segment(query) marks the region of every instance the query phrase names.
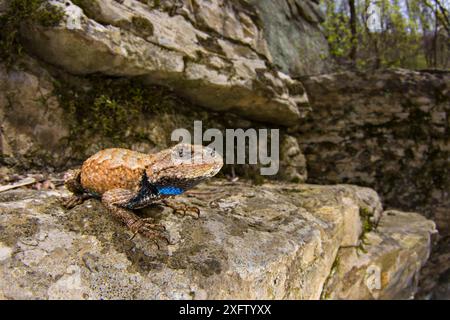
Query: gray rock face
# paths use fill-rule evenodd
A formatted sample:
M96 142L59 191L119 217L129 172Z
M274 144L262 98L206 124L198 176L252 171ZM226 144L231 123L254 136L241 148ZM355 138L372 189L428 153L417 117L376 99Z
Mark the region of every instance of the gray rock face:
M330 67L328 60L329 55L328 44L321 30L319 23L324 21L324 17L323 13L316 2L308 0L282 0L278 1L264 0L246 0L257 8L264 30L264 36L268 44L268 49L272 56L273 62L285 72L291 75L300 76L327 73Z
M284 135L281 142L280 149L280 166L281 170L279 175L283 180L293 182L306 182L307 178L307 169L306 158L302 152L297 140L294 136Z
M311 99L314 111L300 126L299 142L307 158L309 179L316 183L351 183L372 187L380 193L388 206L421 212L434 219L443 235L450 231L449 217L450 207L450 161L450 72L437 73L419 72L403 70L386 70L371 74L341 73L312 77L304 81Z
M366 233L363 240L369 244L366 249L346 247L341 248L337 256L322 296L329 299L411 299L416 292L419 279L419 272L423 264L427 260L430 253L430 244L429 231L434 229L434 223L415 213L408 213L390 210L384 212L375 232ZM408 235L406 236L406 226Z
M434 224L415 214L398 212L398 219L383 212L377 194L371 189L341 185L329 187L323 186L286 184L267 184L257 187L241 183L237 184L217 180L199 187L197 196L181 196L180 201L201 207L202 214L199 220L172 214L168 208L154 207L140 213L166 225L173 244L157 250L152 242L138 235L130 241L131 234L112 218L97 200L90 200L68 212L60 207L59 200L65 191L45 191L17 190L0 193L0 298L13 299L68 299L156 299L203 299L207 298L262 299L319 299L323 293L324 285L337 299L346 294L359 298L377 298L390 294L394 296L405 288L415 284L411 282L428 254L430 233L434 232ZM341 273L331 274L337 254L341 255L344 247L360 245L359 241L363 227L361 212L369 216L372 223L379 221L380 227L369 234L364 248L371 254L366 256L373 263L389 260L395 250L402 254L396 263L379 263L383 286L378 295L368 296L361 284L364 274L356 271L351 277L360 285L353 290L335 285L343 282L361 263L357 258L347 259Z
M8 70L2 63L0 67L0 157L14 159L15 163L23 162L26 157L36 165L43 159L61 165L60 159L66 159L64 147L60 140L68 135L68 127L64 119L64 111L60 106L54 94L53 78L47 72L32 61L25 61L27 71L15 69Z
M450 237L448 236L440 239L440 241L433 248L429 259L421 271L421 275L419 283L419 290L416 296L416 299L425 299L450 300L450 250L449 252L450 244Z
M450 265L448 260L450 229L450 130L450 72L418 72L403 70L386 70L371 74L341 73L311 77L303 81L311 99L314 112L300 125L300 133L297 138L307 160L309 181L317 183L351 183L372 187L380 193L386 206L393 208L417 211L436 222L441 238L432 255L432 262L425 269L420 296L424 298L443 297L450 295L448 274ZM433 294L433 287L437 288Z
M200 105L214 110L235 112L251 119L285 125L293 125L308 112L308 99L301 83L272 67L271 53L251 7L240 8L235 1L216 0L212 1L163 1L159 7L133 0L117 1L96 0L92 2L52 0L53 4L64 10L67 19L55 28L44 28L36 26L24 33L28 50L50 63L61 67L71 73L81 75L100 73L108 75L132 77L138 76L148 83L168 86L183 96Z

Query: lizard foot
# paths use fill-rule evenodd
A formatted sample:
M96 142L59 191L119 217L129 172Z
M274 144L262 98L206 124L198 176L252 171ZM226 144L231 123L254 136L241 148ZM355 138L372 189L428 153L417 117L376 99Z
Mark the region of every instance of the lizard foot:
M175 214L182 214L180 215L184 216L187 214L197 219L200 217L200 210L198 207L190 206L185 205L187 204L181 203L173 203L166 200L165 199L162 203L162 204L172 209L173 210Z
M164 240L168 245L172 244L166 232L166 229L163 225L152 223L153 219L151 218L142 218L138 216L131 210L127 206L130 200L134 198L136 194L129 190L117 188L119 189L113 189L106 192L102 196L102 202L111 214L126 225L133 233L133 234L130 240L134 238L139 233L144 237L154 242L160 250L159 240Z
M62 205L64 207L67 209L70 209L76 206L81 204L90 197L90 196L86 194L81 194L83 195L74 195L70 197L63 200Z
M134 232L130 240L131 240L139 233L148 238L154 241L159 250L160 248L158 240L163 240L170 245L171 243L167 234L166 233L166 229L164 225L158 224L150 223L148 218L142 219L144 218L140 218L129 224L130 230Z

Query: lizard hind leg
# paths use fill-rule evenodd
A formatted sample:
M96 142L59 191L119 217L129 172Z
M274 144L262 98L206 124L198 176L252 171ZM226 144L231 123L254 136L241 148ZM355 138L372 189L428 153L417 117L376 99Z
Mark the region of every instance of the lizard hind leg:
M138 216L129 209L127 207L128 202L135 197L137 193L124 189L113 189L104 193L102 197L102 202L111 214L126 225L133 233L132 239L138 233L140 233L144 236L154 241L159 250L159 245L157 240L163 240L170 244L169 238L165 233L165 228L163 225L150 223L148 219L144 219Z
M83 188L81 184L81 169L74 169L67 171L64 177L65 180L64 185L69 191L73 193L73 195L63 201L63 206L68 209L72 208L83 203L87 199L91 197L91 196L85 193Z

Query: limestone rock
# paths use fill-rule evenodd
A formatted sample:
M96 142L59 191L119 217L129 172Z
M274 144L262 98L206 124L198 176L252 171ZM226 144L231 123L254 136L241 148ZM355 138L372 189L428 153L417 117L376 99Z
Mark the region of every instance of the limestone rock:
M22 61L28 70L16 68L7 69L6 65L0 64L0 156L7 161L13 161L9 164L25 163L30 161L36 166L41 165L44 158L47 162L53 162L56 166L62 164L59 160L64 157L65 152L60 140L68 135L68 127L64 120L64 111L60 108L57 100L53 93L53 78L33 60Z
M367 74L348 72L311 77L304 80L314 111L299 126L298 141L307 159L308 167L309 181L317 183L349 183L370 186L382 195L387 206L420 212L436 221L438 227L443 234L450 233L450 199L449 195L450 185L450 117L450 72L420 72L395 69L379 71L373 74Z
M96 0L94 4L84 1L51 0L53 4L65 11L66 18L55 28L34 27L23 34L28 49L42 59L74 74L83 75L95 73L128 77L139 76L148 83L165 85L199 105L215 110L233 112L251 119L285 125L293 125L309 111L308 99L301 83L271 66L271 57L260 28L245 11L239 11L233 3L225 0L184 2L174 7L153 7L139 1L130 0L120 1Z
M434 244L430 257L426 264L421 271L421 275L419 283L419 290L415 297L417 299L450 300L450 250L449 252L450 244L450 236L444 237L436 237L438 241L434 241L438 244Z
M202 214L200 220L170 214L170 209L156 206L142 211L141 215L152 217L158 222L166 225L173 244L157 250L154 244L138 235L130 241L131 234L108 214L98 200L90 200L68 212L60 207L59 200L68 193L62 190L48 191L17 190L0 193L0 297L8 299L158 299L216 299L220 298L253 299L319 299L340 247L358 245L362 227L360 213L363 208L375 217L382 206L374 190L352 186L323 186L288 184L266 184L256 187L244 183L232 184L217 179L212 182L199 186L197 196L180 196L179 201L200 207ZM407 269L409 265L419 266L428 249L427 231L432 232L432 223L428 222L428 230L422 220L418 222L423 228L417 227L415 214L401 213L403 220L388 220L378 236L381 240L390 236L403 245L402 250L411 259L399 259L399 268ZM409 277L388 277L389 287L403 288L409 285ZM380 226L384 224L383 219L390 216L385 214L381 217ZM355 290L354 295L360 297L361 290Z
M142 152L153 152L171 146L170 137L173 130L182 127L192 131L193 121L201 120L210 128L217 128L223 132L228 128L245 128L256 127L255 123L234 115L223 116L219 113L210 112L191 104L173 93L158 86L150 86L139 83L140 100L148 98L151 102L146 110L140 110L131 121L124 122L121 128L126 127L120 134L112 137L98 128L103 128L104 117L113 119L128 106L123 101L122 93L137 84L133 82L130 88L130 82L125 78L100 77L88 78L73 76L44 64L28 56L23 56L16 65L9 68L0 63L0 161L7 165L27 169L50 167L59 170L76 165L99 150L110 147L123 147ZM291 143L281 149L281 166L280 171L287 180L304 181L306 177L306 165L298 144L293 146L296 151L292 152ZM107 114L102 110L95 109L95 103L102 100L107 95L109 100L117 102L118 109ZM117 90L105 92L106 86L115 86ZM286 140L282 131L281 136L282 141ZM99 80L105 83L98 86Z
M317 4L309 0L282 0L278 1L264 0L247 0L252 6L256 7L264 30L264 36L268 44L268 48L270 52L274 63L278 66L285 72L291 75L298 76L321 74L329 72L332 64L328 61L329 55L328 44L322 32L319 22L323 21L324 16Z
M449 282L447 275L449 269L446 256L449 251L450 221L450 130L450 73L446 71L425 71L421 72L397 69L365 73L345 72L311 77L303 79L309 95L314 112L299 125L299 131L296 137L306 157L308 165L308 177L310 182L325 184L332 183L350 183L372 187L382 196L385 206L399 209L416 211L435 221L439 232L443 237L434 254L433 261L442 261L433 264L441 267L430 267L425 276L435 279L423 280L424 287L422 296L448 296L450 292L442 293ZM440 277L444 281L437 294L433 294L430 283L438 284Z
M296 182L305 182L307 178L306 158L303 154L295 137L289 135L285 135L282 140L280 147L280 174L281 178L287 181Z
M417 213L408 213L390 210L384 212L376 231L365 234L363 247L350 248L341 248L336 258L331 275L325 287L323 297L331 299L411 299L415 295L419 278L419 271L427 260L430 252L430 236L435 230L435 224Z

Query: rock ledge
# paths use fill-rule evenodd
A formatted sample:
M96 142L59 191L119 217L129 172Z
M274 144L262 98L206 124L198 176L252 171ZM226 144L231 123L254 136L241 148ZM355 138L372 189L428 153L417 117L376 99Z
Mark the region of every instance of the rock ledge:
M180 201L201 207L202 217L198 220L171 214L169 209L156 206L141 212L166 225L174 245L167 246L158 251L152 243L139 236L129 240L131 234L110 217L98 200L90 200L68 212L59 206L59 199L67 194L65 190L45 191L18 190L0 193L0 299L218 299L265 299L382 298L410 297L415 291L414 279L429 253L430 234L435 230L434 223L416 214L389 211L383 213L378 196L373 190L349 185L325 186L286 184L266 184L256 187L243 183L231 183L218 180L195 189L195 194L183 196ZM372 265L379 267L382 287L371 291L366 287L366 269ZM378 229L362 235L362 230L378 222Z

